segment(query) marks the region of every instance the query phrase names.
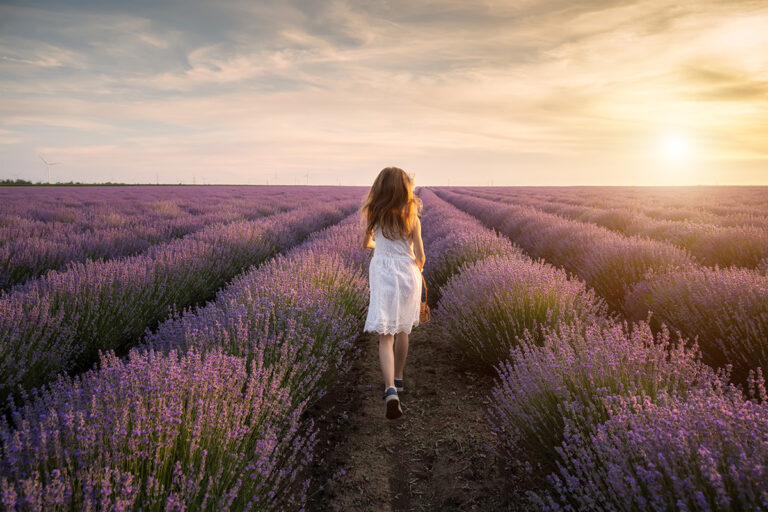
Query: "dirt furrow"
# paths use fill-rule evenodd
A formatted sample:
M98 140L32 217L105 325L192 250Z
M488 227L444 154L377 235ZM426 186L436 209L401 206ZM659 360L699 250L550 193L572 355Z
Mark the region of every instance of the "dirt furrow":
M362 353L349 374L318 405L318 414L327 414L321 426L323 433L319 443L320 452L312 468L314 484L307 511L336 511L361 510L382 511L477 510L521 510L523 501L520 480L523 474L519 468L505 468L495 453L498 441L486 421L489 392L493 384L492 376L472 367L463 355L447 343L431 338L427 326L420 326L412 332L404 375L405 389L400 395L404 416L394 421L385 418L382 396L384 388L378 356L377 336L361 337Z

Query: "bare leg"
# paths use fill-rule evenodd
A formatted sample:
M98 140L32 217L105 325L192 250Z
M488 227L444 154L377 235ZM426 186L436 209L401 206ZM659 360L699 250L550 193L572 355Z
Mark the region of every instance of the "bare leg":
M403 373L408 351L409 341L409 337L407 333L402 332L395 335L394 358L394 378L403 379Z
M394 354L393 350L394 340L394 336L390 334L383 334L379 336L379 353L382 371L385 383L385 387L394 387Z

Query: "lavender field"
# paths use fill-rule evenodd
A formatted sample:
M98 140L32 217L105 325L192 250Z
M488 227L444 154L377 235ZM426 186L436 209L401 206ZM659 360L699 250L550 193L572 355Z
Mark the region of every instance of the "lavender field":
M381 467L375 456L360 463L354 445L364 434L354 421L385 428L384 419L368 417L363 403L378 403L380 380L352 391L362 398L330 409L373 353L374 337L361 333L368 305L368 250L363 249L359 213L367 187L216 186L18 187L0 189L0 335L0 501L4 510L368 510ZM461 409L439 422L481 423L492 441L477 442L443 431L416 428L446 410L440 393L405 394L403 409L413 406L413 431L402 442L415 449L432 443L436 454L421 473L413 462L393 455L402 497L388 504L389 510L739 511L768 510L768 399L762 370L768 363L768 189L760 187L421 187L422 224L432 321L416 328L414 354L427 343L456 361L406 369L409 385L436 372L462 385L479 387L481 416ZM469 446L469 465L445 455L454 441ZM452 492L420 492L438 480ZM339 460L339 472L327 473L332 455ZM487 377L469 382L467 368ZM343 481L368 482L355 490Z

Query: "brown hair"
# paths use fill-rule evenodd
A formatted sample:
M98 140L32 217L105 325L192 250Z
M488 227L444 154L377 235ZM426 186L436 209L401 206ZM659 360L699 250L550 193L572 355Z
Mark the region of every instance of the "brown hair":
M410 236L415 218L421 211L421 200L413 195L414 181L405 171L397 167L390 167L383 168L376 178L369 192L363 207L362 211L366 226L366 232L371 232L376 225L380 226L383 235L387 238L393 240L399 236L405 239Z

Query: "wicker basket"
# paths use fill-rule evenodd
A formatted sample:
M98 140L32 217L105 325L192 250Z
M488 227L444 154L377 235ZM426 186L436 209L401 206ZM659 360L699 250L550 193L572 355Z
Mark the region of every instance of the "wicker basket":
M422 278L424 293L424 297L420 304L420 308L419 323L427 323L430 319L430 311L429 307L427 303L427 285L422 274Z

